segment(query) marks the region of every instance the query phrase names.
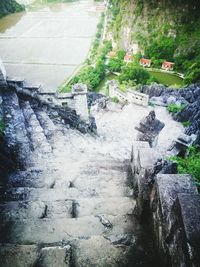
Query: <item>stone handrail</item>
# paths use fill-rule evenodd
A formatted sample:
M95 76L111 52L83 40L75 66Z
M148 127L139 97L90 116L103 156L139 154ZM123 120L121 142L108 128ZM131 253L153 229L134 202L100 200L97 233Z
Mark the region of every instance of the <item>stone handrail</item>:
M148 106L149 99L148 95L144 94L141 93L130 89L128 89L126 93L123 92L119 90L119 87L116 81L113 81L109 82L109 96L112 98L118 97L116 98L121 102L133 103L136 104L144 106Z

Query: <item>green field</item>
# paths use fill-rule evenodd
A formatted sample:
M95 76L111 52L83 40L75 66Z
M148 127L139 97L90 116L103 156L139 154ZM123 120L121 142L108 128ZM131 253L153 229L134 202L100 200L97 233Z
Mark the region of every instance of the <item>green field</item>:
M147 69L148 72L161 84L163 84L167 86L172 86L179 87L183 86L183 79L178 76L174 74L162 72L158 71L150 70Z

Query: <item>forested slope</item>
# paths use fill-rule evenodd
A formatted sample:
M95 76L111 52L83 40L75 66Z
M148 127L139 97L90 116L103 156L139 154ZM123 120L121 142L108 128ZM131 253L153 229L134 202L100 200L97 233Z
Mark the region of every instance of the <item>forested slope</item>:
M159 65L161 60L175 61L176 70L185 73L186 77L186 83L196 82L200 80L200 20L199 16L200 8L198 1L174 0L127 0L110 0L110 12L112 19L110 25L110 29L113 33L115 39L119 45L127 48L132 43L137 42L144 56L152 59L155 67Z
M1 0L0 3L0 17L4 16L10 13L18 12L24 10L24 7L16 2L15 0Z

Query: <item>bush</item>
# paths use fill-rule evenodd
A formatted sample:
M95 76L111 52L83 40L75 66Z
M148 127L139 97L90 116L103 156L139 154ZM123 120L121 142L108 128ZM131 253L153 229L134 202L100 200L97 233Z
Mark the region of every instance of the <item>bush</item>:
M190 126L190 121L184 121L186 122L182 122L183 126L186 128Z
M174 114L183 110L183 109L187 106L183 105L170 104L167 106L167 110L171 113Z
M137 67L134 63L126 66L122 69L122 72L120 76L119 77L119 82L121 83L125 81L133 81L137 84L146 84L150 78L150 74L144 69L138 66Z

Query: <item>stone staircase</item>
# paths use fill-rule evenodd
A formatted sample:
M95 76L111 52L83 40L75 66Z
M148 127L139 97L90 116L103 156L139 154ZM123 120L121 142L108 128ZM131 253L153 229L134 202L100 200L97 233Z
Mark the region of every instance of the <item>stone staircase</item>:
M136 219L134 215L135 203L132 190L128 185L128 174L127 165L122 161L114 159L108 155L102 155L95 150L91 155L91 150L85 151L81 156L77 146L71 153L69 139L65 133L69 130L61 124L56 124L48 115L43 108L36 108L28 101L20 100L15 92L6 92L3 97L3 103L6 116L6 122L7 132L14 150L22 156L24 167L11 174L1 191L0 200L0 267L17 267L40 266L44 267L81 266L129 266L129 257L136 244L138 230L135 223ZM82 135L75 131L76 135Z

